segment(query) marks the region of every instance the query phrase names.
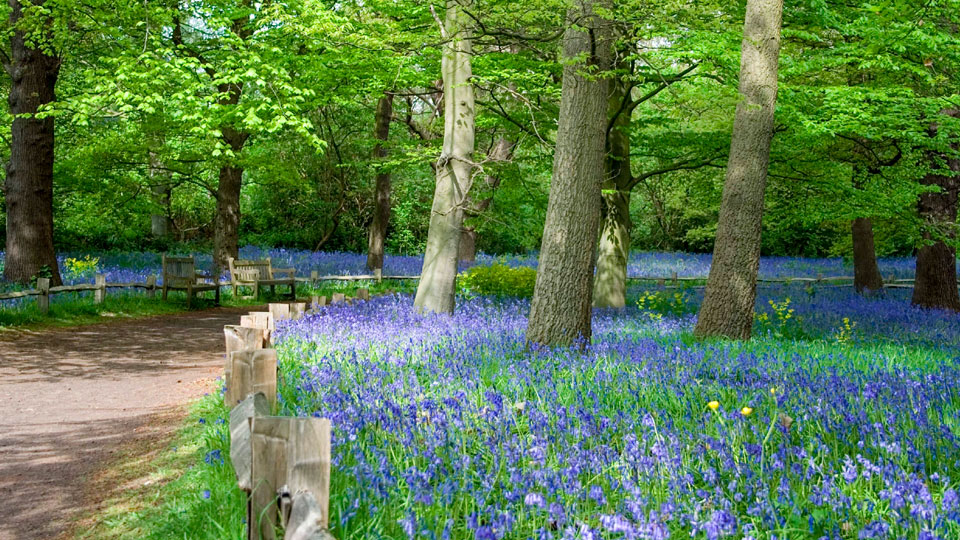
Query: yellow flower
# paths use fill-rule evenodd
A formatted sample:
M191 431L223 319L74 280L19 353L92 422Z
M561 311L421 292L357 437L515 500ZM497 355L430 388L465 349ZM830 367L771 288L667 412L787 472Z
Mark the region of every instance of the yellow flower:
M770 393L773 395L775 395L777 390L776 389L775 387L770 389Z
M707 405L710 409L715 411L719 408L720 404L718 401L714 400L715 401L710 401Z
M748 416L753 413L753 409L749 407L743 407L740 412L744 417Z

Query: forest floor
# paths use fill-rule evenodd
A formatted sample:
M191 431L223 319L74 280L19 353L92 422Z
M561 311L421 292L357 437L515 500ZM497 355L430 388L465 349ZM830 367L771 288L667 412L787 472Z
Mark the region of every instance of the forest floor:
M77 518L94 511L119 486L99 481L117 458L134 455L145 457L154 452L180 427L188 403L214 388L214 380L222 373L223 325L235 323L248 308L221 308L140 319L117 320L108 323L35 332L27 331L0 334L0 499L5 503L0 518L0 540L50 539L67 534Z

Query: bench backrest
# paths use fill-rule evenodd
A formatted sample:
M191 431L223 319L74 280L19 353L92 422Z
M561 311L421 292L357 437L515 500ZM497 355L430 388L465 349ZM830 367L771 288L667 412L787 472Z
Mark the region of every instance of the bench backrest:
M272 274L271 259L267 258L262 260L249 260L229 258L228 263L232 282L242 281L249 282L257 279L262 280L268 280L272 279Z
M169 287L185 287L196 284L197 280L196 273L196 265L193 257L170 257L163 254L162 260L163 284Z

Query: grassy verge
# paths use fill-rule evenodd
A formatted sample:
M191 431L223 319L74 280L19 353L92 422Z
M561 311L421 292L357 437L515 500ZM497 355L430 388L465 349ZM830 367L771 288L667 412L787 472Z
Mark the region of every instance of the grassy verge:
M245 496L237 487L229 456L228 412L218 394L204 397L192 406L182 427L152 459L143 460L143 455L128 451L105 472L106 477L97 482L112 489L95 514L81 519L76 528L67 538L76 539L221 539L241 539L245 537L244 518Z
M103 304L94 304L91 293L68 293L55 296L48 313L40 312L32 298L19 304L0 303L0 331L11 329L33 330L51 327L67 327L95 323L124 318L138 318L183 312L188 311L185 293L175 291L171 292L167 301L162 300L158 294L156 298L149 298L141 292L110 292ZM302 300L307 300L314 295L330 295L340 292L353 297L359 288L368 288L372 294L381 294L389 292L414 292L416 287L416 281L385 281L380 283L368 282L324 282L316 286L309 284L300 284L297 288L298 297ZM221 294L221 305L237 307L261 305L266 302L287 300L281 295L262 294L260 300L234 297L230 288L225 287ZM206 309L215 306L208 292L195 301L192 309Z

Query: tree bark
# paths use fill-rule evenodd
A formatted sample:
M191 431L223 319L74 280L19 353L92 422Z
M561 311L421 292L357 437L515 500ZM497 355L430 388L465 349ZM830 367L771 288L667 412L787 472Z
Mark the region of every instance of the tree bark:
M770 146L773 134L783 0L748 0L742 44L739 89L741 97L736 109L729 160L724 185L712 263L703 304L700 309L695 333L698 337L721 336L736 339L750 339L754 315L757 277L760 256L762 219Z
M561 101L552 179L537 275L526 337L529 342L550 346L568 345L581 338L587 342L591 339L591 312L594 262L601 209L601 184L605 171L605 145L608 83L601 73L610 69L612 52L612 25L594 13L594 6L610 7L610 2L585 0L580 9L568 11L568 25L563 38L564 64ZM586 65L576 60L586 57ZM593 73L585 77L588 68Z
M853 249L854 286L857 293L862 294L866 292L882 290L884 283L878 266L875 248L874 236L871 218L861 217L853 220L851 228Z
M473 263L476 259L478 234L474 226L463 226L462 231L458 257L461 262ZM514 145L505 137L500 137L488 156L488 160L493 163L501 163L511 161ZM488 211L493 201L493 194L478 201L470 210L470 214L475 216ZM499 187L501 180L500 175L485 175L485 182L488 189L493 190Z
M927 226L923 234L925 245L919 248L917 255L915 281L912 304L928 308L936 308L960 311L960 294L958 290L956 263L956 250L952 244L956 238L958 203L958 193L960 193L960 177L956 176L960 169L960 158L939 156L945 159L947 167L953 174L939 174L932 172L926 175L920 183L940 187L940 192L928 192L920 195L918 205L919 214L925 221ZM940 169L939 160L934 159L933 170ZM949 110L944 113L957 116L960 112ZM935 124L931 129L931 135L936 136L937 128ZM953 145L953 149L957 151L957 145Z
M166 238L173 230L170 210L172 190L170 172L164 169L159 153L163 146L163 135L159 133L148 133L148 142L150 146L148 150L148 174L151 190L156 208L151 214L151 235L155 238Z
M367 266L369 270L382 269L384 260L384 245L390 215L391 175L388 170L382 168L377 171L375 187L375 206L373 220L369 228ZM374 136L378 142L375 146L373 154L376 160L382 161L389 155L384 142L388 141L390 124L393 113L393 94L386 93L379 99L375 116L375 125Z
M472 72L471 63L472 49L471 34L465 23L468 15L464 11L470 4L470 0L446 0L445 41L441 66L444 88L444 133L443 150L436 166L436 184L423 267L414 304L420 312L453 313L455 305L455 284L458 267L459 244L466 200L472 181L472 156L475 144L475 99L471 80Z
M240 200L242 184L243 168L234 161L239 158L249 134L238 130L231 126L226 125L221 127L223 140L233 153L232 161L222 165L219 172L214 239L214 260L218 269L227 268L227 258L238 258L239 248ZM238 84L231 84L225 104L238 105L243 87Z
M629 133L630 113L620 113L623 100L630 99L626 87L622 82L612 82L615 87L608 102L608 112L618 115L607 136L608 155L606 160L607 174L602 186L602 216L598 250L597 267L593 291L593 302L595 307L607 307L620 308L625 307L627 267L630 249L632 224L629 211L632 182Z
M10 160L6 166L5 194L6 208L6 249L3 274L7 280L24 284L42 272L45 267L49 269L53 286L62 284L53 239L53 205L54 117L36 118L20 115L32 115L45 105L56 101L55 88L62 60L26 44L24 30L12 31L9 63L5 67L11 77L11 85L8 100L10 111L14 118L11 131ZM15 27L22 17L22 6L20 0L9 0L11 11L9 19L11 27Z

